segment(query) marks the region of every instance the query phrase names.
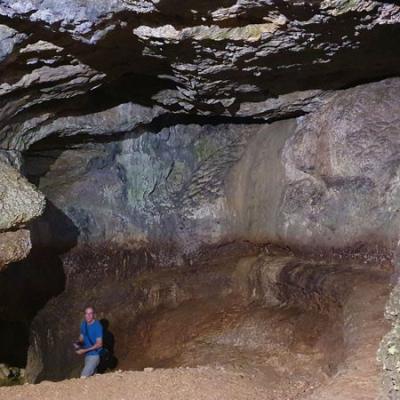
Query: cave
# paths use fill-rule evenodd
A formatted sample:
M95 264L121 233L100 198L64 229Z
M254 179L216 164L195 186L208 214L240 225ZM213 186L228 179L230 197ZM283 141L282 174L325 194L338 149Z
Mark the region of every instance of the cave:
M173 0L70 0L61 4L58 0L3 1L0 9L0 399L208 399L312 400L317 399L400 399L399 264L400 180L400 54L397 43L400 36L400 2L372 0L270 1L225 0L218 2L191 0L181 4ZM101 361L93 377L79 379L85 358L74 350L84 310L93 306L103 329L103 347L108 348L108 359Z

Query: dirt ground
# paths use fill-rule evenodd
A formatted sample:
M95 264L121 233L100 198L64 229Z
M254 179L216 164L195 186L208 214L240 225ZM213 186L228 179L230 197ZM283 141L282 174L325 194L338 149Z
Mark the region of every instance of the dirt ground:
M132 371L111 373L83 380L74 379L57 383L45 382L38 385L27 385L16 388L6 388L0 392L0 399L63 400L85 400L89 399L104 400L113 400L172 399L178 400L182 399L244 399L265 398L265 388L256 384L251 377L244 374L229 372L217 369L204 367L205 368L187 369L183 368L164 370L155 370L151 372L140 372Z
M71 379L56 383L46 381L36 385L28 384L16 387L0 388L0 400L11 400L62 400L136 400L166 399L183 400L263 399L271 400L371 400L380 398L380 377L376 357L379 342L388 329L383 312L390 288L387 279L374 275L356 273L353 277L346 275L344 279L352 281L352 289L343 304L338 303L326 310L316 308L302 309L291 306L267 308L254 304L244 306L233 303L217 304L210 302L190 302L174 309L164 309L148 315L139 321L131 337L131 346L126 348L126 355L120 358L119 371L84 379ZM142 369L150 366L154 368L150 371Z

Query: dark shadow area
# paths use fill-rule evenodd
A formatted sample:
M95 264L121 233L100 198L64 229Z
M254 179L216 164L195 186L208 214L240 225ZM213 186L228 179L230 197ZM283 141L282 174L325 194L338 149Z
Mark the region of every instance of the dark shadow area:
M47 252L58 257L66 252L76 246L80 232L71 219L61 210L56 207L52 202L47 199L47 205L44 214L32 224L30 228L32 237L32 243L33 249L41 249L43 253Z
M24 368L26 364L26 355L29 344L29 327L24 321L0 321L0 362L19 368ZM7 342L7 346L2 345Z
M60 136L53 134L31 145L28 151L24 153L24 174L32 184L38 185L40 178L46 174L50 169L51 165L55 162L62 152L68 149L78 149L90 143L108 143L119 142L125 139L136 138L145 131L157 134L163 129L172 127L178 125L189 125L194 124L202 126L218 126L222 124L228 124L235 125L246 124L263 125L266 123L264 119L248 117L234 117L213 115L207 116L193 114L175 113L166 113L154 118L149 124L140 127L138 130L104 135L94 135L83 132L72 136ZM295 113L291 117L296 117L304 114Z
M64 289L65 279L61 261L56 254L40 249L34 249L26 260L9 265L7 269L0 274L0 307L1 311L0 330L0 361L14 366L25 367L29 340L29 328L32 320L40 309L42 309L49 299L61 293Z
M25 177L33 184L38 187L41 177L45 175L49 171L51 166L57 159L62 152L62 150L58 148L53 149L44 153L38 152L38 146L42 146L41 145L43 141L39 141L33 145L31 149L24 153L24 160L22 172Z
M177 125L188 125L193 124L205 126L206 125L217 126L223 124L230 124L234 125L239 124L256 124L265 125L265 120L260 118L246 117L234 117L213 115L209 116L205 116L192 114L176 113L177 114L170 113L157 116L147 127L148 131L155 133L159 132L164 128L171 127Z
M29 255L25 260L11 264L0 274L0 361L14 366L25 367L27 358L27 352L29 344L29 331L32 320L50 299L62 293L65 287L65 277L61 255L76 245L79 232L71 220L60 210L55 207L51 202L47 200L47 206L43 215L30 225L32 249Z
M118 360L114 353L115 339L113 333L109 330L110 322L106 319L101 319L100 322L103 328L103 348L105 349L104 354L101 358L100 363L97 369L97 373L104 373L108 370L111 370L116 368L118 364Z

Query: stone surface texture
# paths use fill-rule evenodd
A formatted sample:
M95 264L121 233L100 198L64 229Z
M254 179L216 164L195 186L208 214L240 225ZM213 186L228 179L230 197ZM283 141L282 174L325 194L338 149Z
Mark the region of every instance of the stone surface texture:
M13 232L8 232L0 233L0 270L12 262L20 261L28 255L31 248L30 231L23 229Z
M137 274L192 265L206 254L220 255L227 244L246 255L267 244L290 248L293 252L321 257L358 258L384 265L393 255L399 239L400 179L400 51L400 2L392 0L327 0L305 1L263 0L182 1L172 0L1 0L0 5L0 308L0 323L13 321L16 312L27 327L40 309L45 306L33 321L27 375L31 381L48 376L61 377L63 372L53 366L66 355L60 350L53 360L45 357L64 328L58 318L61 305L71 313L64 323L69 323L84 299L78 295L84 291L93 302L100 295L107 310L106 299L123 286L122 294L114 302L126 302L121 315L112 316L117 322L139 301L155 302L160 295L172 300L178 287L131 293L123 277L135 278ZM381 358L386 370L385 387L390 394L399 387L390 356L393 341L400 341L396 332L383 341ZM400 314L395 291L388 307L388 316ZM120 327L129 330L132 319Z
M330 254L345 258L362 256L365 262L387 263L399 232L397 210L399 206L398 185L399 160L397 147L400 124L396 111L399 106L398 90L400 83L399 79L389 79L336 92L322 108L306 116L270 124L175 125L163 129L156 134L149 132L106 143L91 142L77 145L66 142L63 151L56 150L45 142L32 146L25 159L25 173L45 193L55 210L34 223L32 229L42 248L53 248L65 241L63 248L71 248L78 244L72 256L62 256L67 278L66 290L58 300L45 308L33 325L32 335L35 339L29 353L28 378L33 380L48 376L46 371L54 370L57 359L43 357L49 343L44 338L40 321L50 319L68 304L76 304L71 308L76 309L82 301L78 282L84 282L91 299L111 299L115 285L120 288L124 276L158 268L190 265L209 252L208 247L230 242L272 243L320 256ZM91 283L90 275L103 274L103 267L108 271L104 283ZM60 210L67 221L62 226L56 228ZM128 328L119 325L126 317L115 317L118 330L124 331ZM99 300L99 307L108 311L108 306Z
M33 219L41 215L45 206L44 196L16 170L8 164L0 162L1 173L0 180L0 270L12 262L19 261L27 256L31 248L30 234L29 230L19 228Z
M380 242L384 244L389 240L389 247L393 247L398 237L399 187L399 146L398 135L400 127L400 118L398 117L400 81L395 79L354 88L338 93L323 107L317 112L299 119L296 133L287 143L283 152L283 162L288 180L281 208L283 219L283 234L288 242L298 241L303 245L311 244L321 240L327 245L344 247L353 244L357 241L367 243Z
M400 206L398 183L400 162L398 136L400 121L398 116L400 79L390 79L336 92L322 108L306 116L270 124L221 124L215 125L181 124L164 128L156 134L147 131L139 137L129 135L118 141L77 145L65 143L66 149L62 152L51 148L51 142L33 147L26 157L25 172L47 196L51 203L71 221L63 226L71 235L61 234L52 240L73 239L81 243L141 241L163 247L167 242L180 248L180 253L190 253L206 245L232 240L246 239L261 243L271 242L314 251L328 252L332 250L356 252L362 247L372 252L392 248L399 233L398 211ZM44 218L36 224L44 245L50 244L45 232L53 232L49 226L55 221ZM77 231L76 237L71 238L74 225Z
M8 164L0 162L1 175L0 176L0 270L12 262L20 261L27 256L31 248L30 231L25 229L18 229L33 219L41 215L45 207L45 200L43 195L16 170Z
M396 37L400 22L400 8L397 2L364 0L316 1L309 2L228 0L219 3L190 1L180 4L173 0L151 1L128 1L70 0L62 3L52 0L19 1L5 0L0 4L1 38L0 46L2 79L0 86L0 148L12 150L24 150L34 141L52 133L62 118L67 118L66 134L72 134L79 123L85 132L85 123L77 116L94 114L93 119L104 118L101 112L131 101L150 108L161 107L168 114L255 118L268 121L308 113L324 102L330 90L400 73ZM128 126L116 123L109 133L120 133ZM102 134L103 130L95 124L88 134ZM143 118L144 125L149 122L149 112Z
M3 163L0 166L2 172L0 178L0 231L3 231L18 227L41 214L44 208L44 196L30 183L13 168Z

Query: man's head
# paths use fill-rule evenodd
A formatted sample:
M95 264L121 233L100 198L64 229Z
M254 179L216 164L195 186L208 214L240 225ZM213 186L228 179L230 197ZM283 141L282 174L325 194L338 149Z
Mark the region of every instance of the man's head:
M91 306L87 306L89 307L86 307L84 312L85 316L85 321L90 324L90 323L94 321L95 317L95 311L93 307Z

